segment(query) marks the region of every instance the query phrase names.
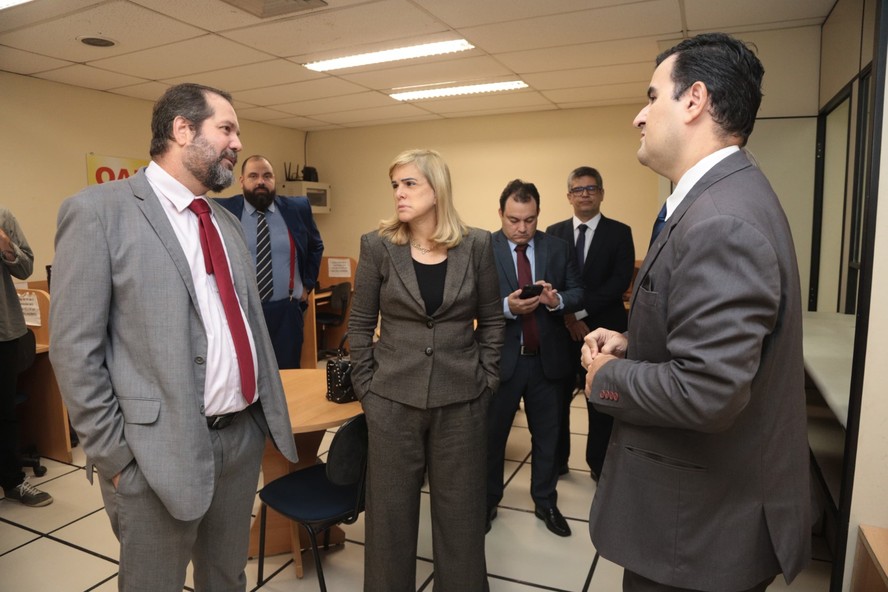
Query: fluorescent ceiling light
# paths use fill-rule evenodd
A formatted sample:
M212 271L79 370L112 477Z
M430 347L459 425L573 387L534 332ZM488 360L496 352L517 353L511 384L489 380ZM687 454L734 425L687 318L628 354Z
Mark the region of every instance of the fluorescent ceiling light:
M32 1L33 0L0 0L0 10L1 10Z
M479 84L411 91L395 93L388 95L399 101L407 101L433 98L437 98L471 94L515 90L527 88L527 84L520 80L515 81Z
M464 40L460 39L426 44L368 53L321 61L304 64L306 68L320 72L386 62L396 61L464 51L475 47Z

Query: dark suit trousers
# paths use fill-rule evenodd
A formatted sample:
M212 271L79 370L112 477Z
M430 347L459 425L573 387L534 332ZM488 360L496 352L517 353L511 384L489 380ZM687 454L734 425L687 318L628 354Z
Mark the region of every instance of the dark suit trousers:
M588 423L588 433L585 454L586 463L595 474L600 475L602 470L613 426L613 417L605 413L600 412L586 399ZM566 379L562 388L561 409L561 422L559 432L558 451L555 465L560 468L568 463L570 452L570 427L569 423L570 407L576 386L585 384L586 371L582 367L580 358L583 342L574 342L577 362L577 375Z
M694 590L670 586L650 580L634 572L625 569L623 581L623 592L701 592ZM765 592L769 585L774 581L775 577L772 577L748 589L736 592Z
M0 486L5 490L14 488L23 482L25 476L21 468L18 450L18 441L19 435L15 404L17 377L16 361L18 353L19 339L15 339L8 341L0 342Z
M487 494L487 508L497 506L503 495L505 449L514 418L523 396L528 425L532 438L531 479L531 494L536 505L541 508L555 507L557 500L557 467L555 463L561 412L560 401L563 381L551 381L544 376L540 356L520 356L511 379L502 382L491 403L489 411Z
M364 592L412 592L416 590L416 560L422 484L427 471L430 493L434 570L434 588L436 592L486 592L488 588L485 555L485 510L483 492L485 471L484 452L489 394L484 394L471 401L428 409L411 407L368 392L361 401L368 422L369 446L365 524L365 553Z
M301 352L304 339L304 306L299 299L284 299L276 301L263 302L262 306L269 334L271 339L279 369L298 369L300 365Z

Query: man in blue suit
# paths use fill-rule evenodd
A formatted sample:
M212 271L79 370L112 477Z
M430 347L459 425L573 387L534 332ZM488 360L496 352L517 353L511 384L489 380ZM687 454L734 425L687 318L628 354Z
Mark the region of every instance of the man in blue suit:
M493 245L506 325L500 365L500 387L493 399L488 414L488 528L496 513L496 506L502 498L505 447L514 417L522 397L532 438L531 492L535 505L535 513L555 535L567 537L572 532L557 507L557 472L556 457L560 420L560 401L563 381L575 373L575 353L563 316L582 307L583 289L569 244L561 239L536 231L540 197L535 185L516 179L507 185L500 197L501 230L493 233ZM529 283L538 286L536 296L524 289Z
M231 212L240 220L248 247L257 265L257 278L263 310L279 367L283 369L299 368L303 339L304 324L303 315L309 295L316 285L324 247L311 213L310 203L306 197L285 197L276 195L274 172L269 161L260 155L252 155L243 162L240 180L243 194L228 198L217 198L217 202ZM263 262L258 259L257 236L261 239L263 233L260 218L264 219L268 239L266 245L265 269L261 269Z

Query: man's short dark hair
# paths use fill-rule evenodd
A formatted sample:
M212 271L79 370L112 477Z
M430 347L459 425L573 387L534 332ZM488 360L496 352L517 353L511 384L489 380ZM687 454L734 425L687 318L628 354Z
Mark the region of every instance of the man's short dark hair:
M501 211L505 211L505 204L510 195L517 202L522 203L529 202L531 199L535 201L538 211L540 206L540 196L538 191L534 184L530 183L526 183L519 179L516 179L509 182L501 194L499 202Z
M657 66L671 56L676 55L671 78L675 86L672 99L677 100L697 81L705 83L711 99L711 115L716 123L720 125L725 134L743 137L744 146L752 131L762 97L761 87L764 69L760 61L746 44L724 33L712 33L699 35L681 42L657 57Z
M202 85L191 83L184 83L169 88L158 100L154 105L151 125L152 137L149 154L153 157L165 154L168 148L167 142L173 139L173 122L177 116L182 116L193 124L199 129L205 120L214 114L206 98L208 94L215 94L220 96L231 103L232 99L231 95L225 91Z
M599 172L595 168L587 166L582 166L573 170L569 175L567 181L567 186L569 190L574 180L581 177L594 177L599 188L603 189L603 180Z

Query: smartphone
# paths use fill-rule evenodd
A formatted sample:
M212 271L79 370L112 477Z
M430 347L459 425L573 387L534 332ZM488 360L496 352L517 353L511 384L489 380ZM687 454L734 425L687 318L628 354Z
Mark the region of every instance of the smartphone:
M538 296L542 293L543 289L543 285L539 284L530 284L522 287L522 290L518 297L521 299L526 299Z

